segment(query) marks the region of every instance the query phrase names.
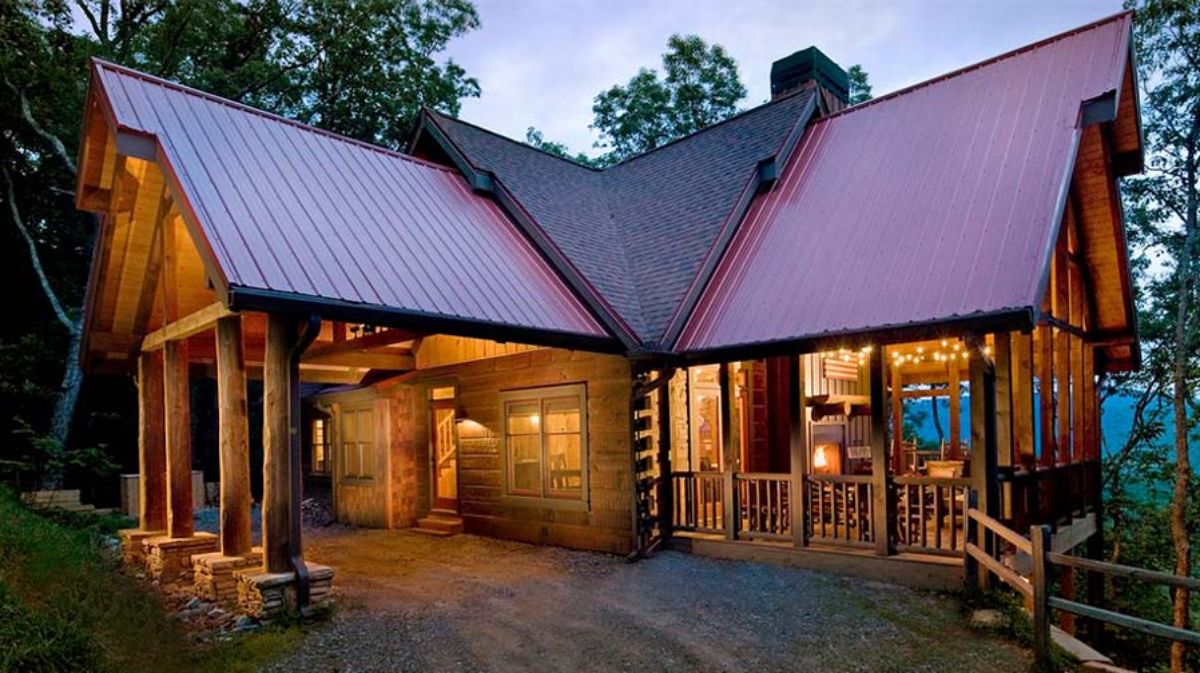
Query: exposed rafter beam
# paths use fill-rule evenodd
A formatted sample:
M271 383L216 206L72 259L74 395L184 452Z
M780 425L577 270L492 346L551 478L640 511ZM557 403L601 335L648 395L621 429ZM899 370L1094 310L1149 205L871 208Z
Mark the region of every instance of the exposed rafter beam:
M222 302L216 302L204 308L183 317L147 335L142 343L141 350L146 351L155 350L164 346L167 342L182 339L202 331L212 328L217 320L233 314Z
M385 329L366 336L331 343L324 345L310 347L303 356L302 361L307 362L319 362L332 364L331 359L336 359L346 355L367 354L372 350L411 340L421 335L410 330L398 329Z

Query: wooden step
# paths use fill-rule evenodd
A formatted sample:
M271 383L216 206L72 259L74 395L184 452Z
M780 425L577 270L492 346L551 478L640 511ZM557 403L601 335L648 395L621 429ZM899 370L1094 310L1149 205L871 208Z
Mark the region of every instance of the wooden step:
M461 517L438 513L434 513L426 517L418 520L416 528L419 532L425 532L449 536L461 533L463 530L463 523Z

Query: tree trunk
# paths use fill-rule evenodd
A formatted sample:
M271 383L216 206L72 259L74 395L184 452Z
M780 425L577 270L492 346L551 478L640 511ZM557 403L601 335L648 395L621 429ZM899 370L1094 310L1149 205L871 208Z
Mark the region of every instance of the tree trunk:
M80 363L80 355L82 336L82 329L76 329L69 332L69 343L63 375L56 400L51 423L51 435L61 449L65 450L75 410L83 382L83 373ZM61 467L51 464L42 478L42 489L55 490L62 487L63 474Z
M945 440L945 436L941 422L938 405L938 398L934 396L930 397L932 420L938 437L939 447L944 446Z
M1197 202L1195 149L1200 135L1200 109L1196 109L1189 138L1189 153L1186 166L1186 200L1183 247L1176 268L1179 278L1179 294L1174 329L1173 406L1174 418L1175 477L1170 519L1175 558L1174 574L1187 577L1191 571L1187 516L1191 470L1188 441L1189 429L1187 407L1190 400L1190 389L1187 383L1191 314L1191 302L1194 283L1192 264L1195 260L1197 239ZM1180 628L1188 628L1190 624L1190 591L1184 586L1173 591L1173 624ZM1186 665L1186 646L1182 643L1173 641L1171 649L1171 673L1183 673Z

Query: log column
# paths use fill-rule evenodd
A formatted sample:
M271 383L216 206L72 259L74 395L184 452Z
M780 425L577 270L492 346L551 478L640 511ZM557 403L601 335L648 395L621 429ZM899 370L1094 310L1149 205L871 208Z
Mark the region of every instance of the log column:
M875 553L879 555L890 555L894 549L892 545L895 499L889 488L890 480L888 474L888 445L886 431L885 391L887 367L884 362L882 346L871 349L868 373L868 386L870 398L871 422L870 438L872 459L872 529ZM903 430L897 426L893 431L898 434ZM893 394L899 396L900 392L898 388Z
M141 354L138 361L139 443L139 506L140 530L160 532L167 529L167 495L166 478L167 468L165 448L163 371L163 355L160 350Z
M217 323L216 340L220 466L220 535L221 553L227 556L241 556L251 552L251 499L250 488L246 378L240 316L221 318Z
M790 429L790 470L791 474L790 509L793 545L797 547L807 546L808 542L806 533L807 521L805 483L808 472L807 417L805 394L804 368L801 363L801 358L806 356L793 355L788 358L787 375L787 399Z
M289 440L290 402L290 379L289 350L294 338L294 322L284 316L270 315L267 322L264 370L264 425L263 436L264 458L264 476L262 518L262 540L264 556L264 570L269 573L281 573L290 571L289 548L290 522L290 444Z
M170 538L187 538L193 535L193 509L190 398L188 374L188 347L186 341L169 341L164 348L164 399L167 472L167 531Z

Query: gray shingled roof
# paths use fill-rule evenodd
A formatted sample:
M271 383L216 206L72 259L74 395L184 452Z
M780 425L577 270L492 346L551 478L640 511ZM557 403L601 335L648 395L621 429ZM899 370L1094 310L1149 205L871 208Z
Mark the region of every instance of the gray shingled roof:
M475 168L493 173L645 345L657 346L744 188L755 174L758 162L776 154L803 114L812 95L806 92L759 106L719 124L603 170L590 169L462 121L434 113L436 123Z

